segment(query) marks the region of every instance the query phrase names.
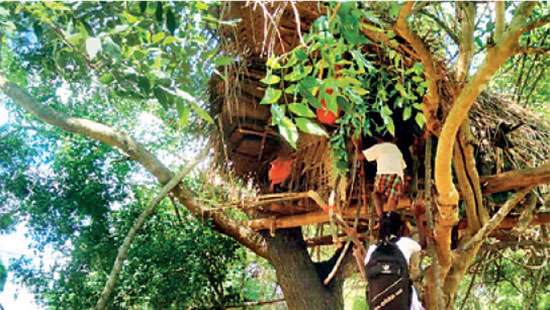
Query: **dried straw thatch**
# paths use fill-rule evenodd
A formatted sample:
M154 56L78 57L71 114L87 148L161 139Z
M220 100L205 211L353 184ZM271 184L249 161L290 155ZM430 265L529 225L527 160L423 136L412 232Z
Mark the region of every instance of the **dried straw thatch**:
M213 136L217 146L218 160L224 168L243 178L252 178L261 189L268 190L267 172L270 161L281 155L288 156L290 149L270 124L270 108L259 104L265 87L258 81L265 76L265 58L271 53L279 54L299 44L301 32L306 32L314 19L319 16L322 9L315 3L279 3L264 4L252 3L228 3L223 11L226 19L241 20L235 27L226 27L221 30L225 40L226 51L239 56L240 62L224 69L224 78L214 77L211 82L212 98L211 103L213 112L218 115L219 131ZM479 97L470 114L472 131L477 141L472 141L477 147L476 157L481 172L487 174L496 173L494 164L500 155L503 160L505 169L531 167L544 162L550 150L550 123L511 101L486 93ZM363 202L370 172L361 161L349 164L355 168L347 179L336 183L336 177L333 171L328 142L325 138L301 134L297 152L293 154L294 160L292 176L283 187L283 191L300 192L314 190L328 198L328 192L338 186L341 196L349 202ZM527 123L508 135L514 147L501 150L499 155L493 142L500 123L515 125L521 122ZM263 210L278 213L306 212L315 208L303 201L286 208L279 205ZM410 145L412 137L399 137L408 141L403 147ZM407 53L407 45L402 46L403 53ZM411 58L415 56L409 53L403 57ZM354 153L354 149L350 142L350 152Z

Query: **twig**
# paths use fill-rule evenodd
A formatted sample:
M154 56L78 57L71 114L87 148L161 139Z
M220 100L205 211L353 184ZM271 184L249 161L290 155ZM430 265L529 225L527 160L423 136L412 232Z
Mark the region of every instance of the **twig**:
M301 26L300 17L298 10L294 2L295 1L290 1L290 4L293 10L293 11L295 18L296 27L297 31L300 41L301 45L305 46L306 45L303 38L301 30Z
M499 210L490 220L486 225L484 225L462 248L462 252L468 249L474 245L480 242L490 233L495 229L506 216L524 197L528 192L532 190L533 186L524 188L515 194L508 200L505 203Z
M453 41L455 44L459 45L460 41L457 35L451 30L449 26L446 25L444 21L441 20L436 16L426 10L420 10L419 13L428 17L429 17L439 25L449 36Z
M333 279L345 256L351 243L351 241L349 241L345 243L344 250L343 250L335 264L332 270L325 280L323 282L324 285L328 285L332 279Z
M547 251L544 251L545 255L545 259L543 259L542 263L538 265L528 265L524 263L518 261L506 256L501 252L503 251L495 251L495 253L496 253L504 259L508 260L513 263L526 269L535 270L542 270L547 264Z
M531 296L528 302L524 308L525 309L530 309L531 305L532 305L536 298L536 293L542 281L542 279L545 273L543 269L542 269L538 272L538 276L536 281L534 285L531 293Z
M483 263L485 258L489 252L486 252L482 257L482 258L478 264L477 264L471 280L466 293L465 296L462 301L462 305L460 306L459 310L462 310L466 304L466 302L470 296L471 290L475 282L475 280L479 270L479 268Z
M154 213L156 207L174 187L176 187L180 182L206 155L208 151L206 147L193 162L187 165L178 172L161 190L138 217L135 221L118 250L117 256L110 274L105 284L104 288L96 305L96 309L101 310L105 309L109 298L114 288L123 264L127 256L130 246L136 235L143 225L148 217Z

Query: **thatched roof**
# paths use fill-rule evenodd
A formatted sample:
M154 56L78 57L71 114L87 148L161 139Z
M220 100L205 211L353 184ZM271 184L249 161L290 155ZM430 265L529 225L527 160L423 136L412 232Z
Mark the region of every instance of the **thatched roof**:
M236 27L225 28L221 31L226 37L226 51L240 55L241 60L235 65L225 68L225 79L215 78L211 81L212 99L212 109L218 116L221 132L216 133L214 139L217 143L218 157L224 168L243 178L252 178L261 189L267 190L267 172L270 162L280 154L289 152L289 148L274 128L270 126L270 107L259 104L265 88L259 81L265 74L265 63L268 53L279 54L297 45L300 39L296 25L297 13L300 21L300 31L306 32L314 19L321 14L317 3L297 3L295 7L288 3L275 2L265 6L255 3L231 3L227 5L225 19L242 20ZM494 173L495 152L494 141L496 128L502 123L512 124L526 123L509 135L514 147L503 150L506 168L519 168L538 165L546 159L550 150L550 123L521 106L493 94L483 93L478 99L470 114L472 130L477 142L476 159L483 172ZM302 192L313 190L328 195L335 179L327 138L301 134L295 156L292 176L285 186L285 190L291 192ZM348 183L372 173L364 163L360 162L344 183L338 184L344 193L352 194L348 200L362 202L360 186L351 187ZM302 202L293 205L292 209L281 207L265 208L265 212L286 213L306 212L317 208ZM411 142L412 137L399 136L405 141L401 146L405 150ZM406 45L403 52L407 53Z

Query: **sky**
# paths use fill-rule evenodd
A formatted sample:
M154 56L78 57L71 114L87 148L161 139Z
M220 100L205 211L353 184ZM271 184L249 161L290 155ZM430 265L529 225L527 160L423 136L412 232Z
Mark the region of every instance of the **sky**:
M16 258L24 255L32 257L32 250L29 249L30 241L25 236L25 230L24 225L18 225L14 232L6 235L0 235L0 259L5 266L8 266L10 258ZM25 288L14 283L10 272L3 292L0 295L0 304L7 310L15 309L20 310L28 310L41 309L41 307L34 303L34 296Z
M32 256L32 252L29 248L30 242L25 236L25 229L23 225L19 225L14 232L6 235L0 234L0 259L6 268L9 264L9 259L18 257L22 255ZM13 309L26 310L40 309L40 307L34 303L34 299L33 294L26 289L14 283L11 274L8 274L8 279L4 291L0 293L0 304L7 310ZM0 104L0 127L9 121L9 114L1 101Z

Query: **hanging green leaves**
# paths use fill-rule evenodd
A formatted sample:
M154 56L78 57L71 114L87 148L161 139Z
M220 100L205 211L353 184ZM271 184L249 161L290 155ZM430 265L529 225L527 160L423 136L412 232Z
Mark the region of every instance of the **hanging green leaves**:
M296 120L296 124L299 129L303 132L315 135L325 136L329 136L328 135L324 129L317 123L307 118L297 118Z
M294 148L298 147L297 146L298 135L298 131L295 124L294 124L290 118L286 117L285 116L279 124L278 123L278 128L280 133L290 145Z
M261 100L260 104L272 104L277 102L281 96L282 94L282 90L273 88L272 87L268 87L265 92L263 99Z

